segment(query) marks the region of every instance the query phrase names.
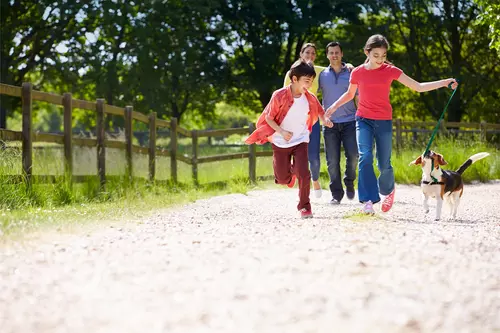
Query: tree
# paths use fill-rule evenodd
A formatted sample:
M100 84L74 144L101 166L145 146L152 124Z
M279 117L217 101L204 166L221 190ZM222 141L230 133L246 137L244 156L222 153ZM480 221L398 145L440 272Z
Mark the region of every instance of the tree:
M156 111L161 118L175 117L180 120L187 111L201 115L205 120L213 117L216 102L220 101L225 89L228 75L219 42L220 38L219 22L213 15L214 9L210 1L187 2L180 0L173 0L162 3L156 2L137 23L134 42L130 46L131 56L135 58L131 65L127 81L129 89L125 95L144 111Z
M497 3L495 4L488 0L476 0L476 3L480 6L481 10L481 14L479 15L479 19L477 23L488 27L488 33L491 40L489 44L491 48L496 49L500 56L500 4Z
M88 2L70 1L61 1L57 2L42 0L36 2L19 0L1 1L0 10L0 45L0 82L19 86L27 79L29 74L39 72L37 85L46 80L43 74L46 68L51 66L55 63L58 53L57 48L60 44L73 38L77 38L85 33L88 21L83 13L91 6ZM6 118L20 102L20 100L1 96L0 101L0 128L6 128Z
M93 8L88 8L84 15L93 23L87 30L85 38L73 38L66 43L67 51L61 55L65 59L58 62L54 69L58 72L53 75L53 81L59 81L59 89L65 91L71 91L74 95L85 99L94 100L98 98L104 98L107 104L120 106L124 106L132 102L125 99L128 83L124 81L128 74L132 61L133 56L129 49L131 44L135 43L135 28L141 14L145 9L145 5L109 0L95 0ZM113 126L122 128L124 121L123 117L114 117L108 116L108 124L113 117ZM89 125L93 122L83 114L79 113L74 115L81 123Z
M257 111L267 104L273 91L282 85L284 76L293 61L297 58L303 42L314 41L325 32L332 18L342 17L347 19L356 20L362 8L358 5L368 1L355 1L339 0L317 1L302 0L248 1L220 0L219 13L226 32L224 42L227 46L226 52L232 72L231 90L228 91L227 99L232 103L249 106ZM256 99L261 102L255 104Z
M368 14L365 22L369 22L370 34L377 32L384 33L392 45L388 56L410 76L419 81L431 81L448 77L458 78L461 82L447 112L447 121L460 121L465 117L469 120L495 120L498 115L499 102L492 101L493 105L482 103L491 96L498 95L499 90L495 84L499 71L500 60L495 53L489 50L485 27L476 25L475 21L480 12L478 6L470 0L445 0L441 1L423 0L398 0L381 1L382 9ZM422 94L415 94L402 86L395 84L391 99L400 115L422 118L430 114L435 118L439 117L451 93L449 90L443 89Z

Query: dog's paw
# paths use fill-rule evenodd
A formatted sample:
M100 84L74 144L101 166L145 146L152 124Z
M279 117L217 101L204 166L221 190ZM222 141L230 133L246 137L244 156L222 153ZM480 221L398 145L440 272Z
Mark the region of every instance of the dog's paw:
M436 217L434 220L435 221L439 221L441 219Z
M429 209L424 209L424 213L426 214L429 213Z

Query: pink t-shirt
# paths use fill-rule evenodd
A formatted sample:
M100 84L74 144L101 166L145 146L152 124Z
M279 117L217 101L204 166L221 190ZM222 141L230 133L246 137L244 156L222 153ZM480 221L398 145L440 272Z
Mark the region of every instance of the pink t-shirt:
M358 85L359 103L356 115L364 118L376 120L392 120L392 107L389 99L390 91L390 87L393 80L397 80L401 75L403 71L395 66L384 63L381 67L373 70L367 70L363 64L357 67L351 72L350 83Z

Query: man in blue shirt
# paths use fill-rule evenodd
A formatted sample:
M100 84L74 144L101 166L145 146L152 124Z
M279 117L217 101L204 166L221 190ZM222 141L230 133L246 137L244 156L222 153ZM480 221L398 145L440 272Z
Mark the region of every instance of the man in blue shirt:
M344 191L341 180L340 171L340 163L341 145L343 144L346 161L346 167L343 180L346 188L346 192L348 199L352 200L355 195L354 183L356 176L356 168L358 161L358 151L356 137L356 124L355 120L356 106L355 101L352 100L339 108L330 118L334 125L332 128L324 128L323 132L328 171L330 179L329 187L332 194L331 204L339 204L344 196ZM322 104L325 110L339 98L343 94L348 90L350 77L350 72L342 61L343 54L341 46L339 42L330 42L326 48L327 58L329 59L330 65L319 74L319 89L322 93Z

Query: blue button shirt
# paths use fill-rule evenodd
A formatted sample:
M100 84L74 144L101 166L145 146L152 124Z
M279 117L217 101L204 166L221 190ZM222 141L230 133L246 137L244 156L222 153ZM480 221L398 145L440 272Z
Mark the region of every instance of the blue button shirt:
M350 72L343 63L340 73L336 73L330 65L319 74L319 91L322 91L322 104L325 110L329 107L341 96L348 90L350 77ZM353 99L337 109L337 111L332 114L330 118L334 123L341 123L355 121L356 106Z

